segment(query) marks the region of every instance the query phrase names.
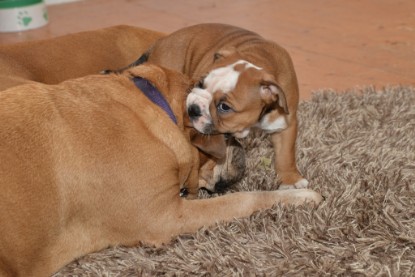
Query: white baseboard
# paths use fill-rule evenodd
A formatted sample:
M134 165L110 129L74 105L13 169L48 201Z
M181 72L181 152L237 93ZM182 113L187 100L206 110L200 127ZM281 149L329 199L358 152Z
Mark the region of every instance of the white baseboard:
M44 1L46 5L54 5L66 3L80 1L82 0L46 0Z

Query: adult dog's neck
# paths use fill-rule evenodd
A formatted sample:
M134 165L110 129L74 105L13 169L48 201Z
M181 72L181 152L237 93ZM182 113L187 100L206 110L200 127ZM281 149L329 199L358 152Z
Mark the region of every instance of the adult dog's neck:
M170 118L175 124L177 124L177 120L169 104L164 97L160 91L148 80L142 77L134 77L133 80L134 84L154 103L164 110Z

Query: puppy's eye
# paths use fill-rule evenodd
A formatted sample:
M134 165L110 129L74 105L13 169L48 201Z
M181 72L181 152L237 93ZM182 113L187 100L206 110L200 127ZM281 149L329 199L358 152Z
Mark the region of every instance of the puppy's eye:
M217 108L218 112L222 113L226 113L231 112L233 111L231 107L230 106L223 102L222 102L218 104Z

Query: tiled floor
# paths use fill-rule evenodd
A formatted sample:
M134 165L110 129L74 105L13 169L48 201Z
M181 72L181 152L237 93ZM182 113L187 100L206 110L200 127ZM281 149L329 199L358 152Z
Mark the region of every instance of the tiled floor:
M50 24L40 29L18 33L0 33L0 43L7 43L53 37L70 33L101 28L113 25L124 24L134 25L165 32L170 32L189 25L205 22L219 22L237 25L255 31L285 47L291 54L295 64L300 84L301 98L308 99L312 91L322 88L332 88L341 90L357 86L374 85L379 87L390 84L408 84L415 85L415 0L383 0L369 1L347 0L295 0L291 1L279 0L174 0L84 0L75 3L48 6Z

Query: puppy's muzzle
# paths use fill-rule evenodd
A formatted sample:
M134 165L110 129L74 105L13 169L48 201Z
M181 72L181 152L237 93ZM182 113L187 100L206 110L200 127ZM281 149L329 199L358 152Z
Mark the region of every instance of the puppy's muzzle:
M192 123L194 123L198 121L202 116L202 111L198 104L192 104L188 107L187 112ZM209 123L205 123L202 128L197 128L199 132L210 135L215 133L214 127L213 124Z

